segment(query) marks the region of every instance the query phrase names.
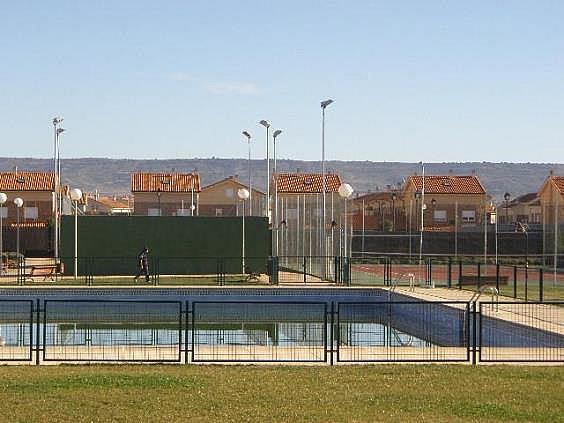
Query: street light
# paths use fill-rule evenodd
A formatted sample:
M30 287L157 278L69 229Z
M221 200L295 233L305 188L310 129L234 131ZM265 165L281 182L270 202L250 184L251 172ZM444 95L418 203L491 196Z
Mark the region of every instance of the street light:
M54 135L53 176L54 174L55 196L54 201L55 205L54 209L55 213L54 242L54 249L55 257L58 258L59 250L59 210L60 180L60 176L58 170L58 163L57 159L59 156L58 147L59 149L59 135L62 133L60 125L64 119L61 117L56 117L52 119Z
M78 202L82 197L82 190L75 188L70 191L70 195L71 199L74 203L74 261L74 279L77 279L77 266L78 262L77 257L78 256L77 251L78 240L77 231L77 222L78 206Z
M391 196L392 202L392 210L393 214L392 219L392 232L395 232L395 221L396 217L395 208L395 200L397 199L397 195L396 192L392 192Z
M283 131L279 129L274 131L273 135L274 159L274 172L275 177L274 181L275 187L274 185L275 193L275 212L273 218L276 226L275 231L275 244L276 248L275 255L278 256L278 202L277 181L276 177L277 171L277 166L276 143L276 139Z
M20 248L20 209L23 205L23 200L19 197L18 197L14 199L14 204L16 205L17 217L17 227L16 233L17 231L16 248L17 252L16 259L19 264Z
M504 194L505 206L505 223L506 225L509 224L508 217L508 203L511 195L509 195L511 194L507 192Z
M339 186L338 191L339 195L344 199L344 245L345 243L344 250L344 256L347 257L347 230L348 232L347 225L347 199L352 195L354 191L352 187L347 183L343 183Z
M322 134L321 132L322 150L321 164L322 170L322 215L323 213L322 222L322 231L323 249L322 254L325 258L326 254L326 239L324 231L325 231L326 219L326 194L327 186L326 188L325 165L325 110L328 106L334 102L331 98L320 102L322 113Z
M0 192L0 276L3 272L3 268L4 270L3 263L4 265L3 258L3 228L2 224L3 214L3 206L6 202L7 200L7 196L4 192Z
M266 212L266 216L270 224L270 168L269 145L269 132L270 124L267 120L262 120L258 123L266 128L266 150L267 172L267 193Z
M242 223L242 272L243 276L246 272L245 271L245 200L248 200L250 197L250 191L244 188L240 188L237 193L238 197L242 200L243 204Z
M516 224L517 229L522 232L525 236L526 241L525 258L525 267L528 268L528 232L529 228L527 223L524 223L517 221Z
M251 134L247 131L243 131L242 134L247 138L248 146L248 179L249 201L249 210L248 212L250 217L252 214L252 196L251 175Z
M61 186L62 176L61 168L60 151L60 135L66 130L60 126L56 131L57 139L57 171L59 183L59 187ZM62 215L62 207L63 197L60 192L60 187L58 193L59 197L58 204L59 216ZM61 227L60 216L59 217L58 238L60 244L61 231Z

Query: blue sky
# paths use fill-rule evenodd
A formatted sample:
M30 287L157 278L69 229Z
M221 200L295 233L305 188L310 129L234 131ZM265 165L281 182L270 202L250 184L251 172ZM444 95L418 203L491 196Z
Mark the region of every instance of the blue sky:
M222 157L247 157L241 130L249 130L254 136L253 156L259 158L265 155L265 132L257 122L264 118L285 132L279 137L278 157L311 160L320 158L320 100L331 97L336 101L327 111L327 159L391 161L483 161L562 162L564 153L564 1L516 1L474 2L420 1L386 2L370 1L200 1L28 1L3 1L0 10L0 74L1 156L52 157L52 116L64 115L67 132L62 139L62 157L163 158Z

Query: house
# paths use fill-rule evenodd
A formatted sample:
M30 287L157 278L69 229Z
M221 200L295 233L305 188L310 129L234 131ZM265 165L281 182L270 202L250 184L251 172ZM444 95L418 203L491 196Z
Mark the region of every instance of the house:
M245 214L259 216L264 215L265 193L253 188L249 199L244 206L238 196L238 190L242 188L249 190L247 186L238 181L237 176L230 176L226 178L202 188L199 198L199 216L235 216L243 214L243 207L245 207Z
M522 195L510 201L504 201L498 205L499 223L510 225L515 225L517 222L531 224L542 224L542 209L540 200L537 193L533 192Z
M131 191L134 197L134 208L133 213L137 215L160 216L187 216L198 215L199 209L200 178L198 174L194 172L190 173L156 173L140 172L131 174Z
M405 231L407 223L405 218L406 214L404 200L400 192L394 190L390 191L385 191L369 193L355 197L353 201L353 228L356 230L372 230L384 232L385 231Z
M0 191L6 194L8 198L1 211L4 222L4 224L16 227L17 217L17 211L14 202L15 197L23 199L23 205L20 211L20 226L38 228L47 227L54 215L55 205L55 181L53 172L34 172L17 171L13 172L0 172Z
M95 193L87 196L85 206L85 214L92 215L131 215L133 212L133 200L128 196L105 196Z
M543 225L552 225L564 223L564 176L556 176L551 174L544 182L540 188L538 193L538 197L540 201L542 212L542 219Z
M449 231L471 229L483 224L489 210L490 199L477 176L473 175L467 176L449 175L439 176L426 176L414 175L407 177L401 196L407 212L408 227L411 231L421 229L421 209L423 209L423 228L427 231ZM424 204L421 203L424 194Z

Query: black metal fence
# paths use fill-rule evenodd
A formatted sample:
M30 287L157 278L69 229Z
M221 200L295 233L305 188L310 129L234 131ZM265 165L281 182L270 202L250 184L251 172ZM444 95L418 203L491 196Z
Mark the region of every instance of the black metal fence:
M307 362L333 364L338 363L397 362L464 362L477 364L481 362L564 362L564 302L536 303L499 303L400 301L360 302L245 302L223 301L207 302L119 300L38 300L22 301L0 300L0 363L14 362L32 364L52 362L167 362L178 363L205 362Z
M421 259L405 257L389 257L356 258L350 258L350 285L359 286L407 286L442 287L474 290L478 290L485 286L496 287L500 295L527 301L547 301L564 299L564 269L548 269L541 267L511 264L497 264L472 261L454 260L450 258L432 258L426 257Z

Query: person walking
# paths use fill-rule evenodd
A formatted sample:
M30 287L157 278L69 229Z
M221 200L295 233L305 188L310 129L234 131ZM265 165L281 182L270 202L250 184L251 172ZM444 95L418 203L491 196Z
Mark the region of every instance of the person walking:
M138 256L138 271L135 277L134 278L135 282L143 273L145 277L146 282L149 282L148 258L149 250L146 246L145 246Z

